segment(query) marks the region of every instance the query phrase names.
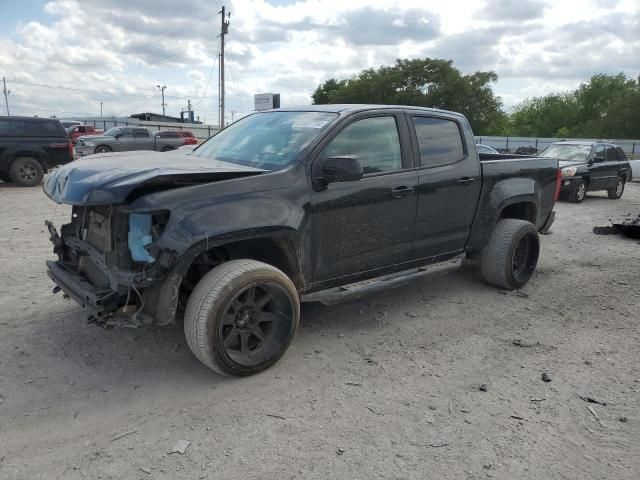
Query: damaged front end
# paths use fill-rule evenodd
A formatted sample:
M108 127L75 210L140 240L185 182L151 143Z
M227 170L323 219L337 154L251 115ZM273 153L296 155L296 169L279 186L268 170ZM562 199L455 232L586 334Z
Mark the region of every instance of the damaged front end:
M47 261L48 276L58 285L54 291L60 290L88 310L90 320L106 327L122 323L132 327L142 323L164 324L173 321L177 307L178 291L181 279L180 275L169 275L171 266L175 261L174 255L153 245L161 237L169 218L169 212L165 211L132 213L119 206L109 205L105 206L73 206L71 222L62 226L59 234L50 221L46 222L58 261Z

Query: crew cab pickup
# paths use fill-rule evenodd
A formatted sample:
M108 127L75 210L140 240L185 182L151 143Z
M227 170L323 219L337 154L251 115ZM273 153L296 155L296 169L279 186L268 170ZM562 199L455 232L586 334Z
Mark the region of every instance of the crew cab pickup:
M94 154L116 152L147 150L152 150L164 152L176 149L185 144L185 139L181 136L170 137L162 134L164 132L154 132L142 127L114 127L100 135L82 136L78 137L76 147L76 153L81 157Z
M487 283L511 290L523 286L534 274L540 250L538 233L551 227L559 185L558 163L555 159L511 157L503 155L478 156L470 126L463 115L439 110L399 106L328 105L274 110L252 114L226 128L191 153L114 153L91 157L60 168L48 177L43 190L55 202L73 205L72 219L58 231L47 223L57 260L47 261L48 274L60 289L88 310L91 320L106 327L124 322L163 325L183 317L186 341L197 358L215 371L229 375L248 375L269 367L283 355L298 328L301 300L331 303L420 276L463 255L480 268Z
M0 180L27 187L40 184L46 172L55 166L65 164L73 161L73 148L70 138L59 120L43 118L9 116L0 118Z

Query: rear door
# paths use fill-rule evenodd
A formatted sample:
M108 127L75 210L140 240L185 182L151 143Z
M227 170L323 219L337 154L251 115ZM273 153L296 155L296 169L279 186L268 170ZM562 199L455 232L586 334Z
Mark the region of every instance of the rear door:
M155 144L154 138L152 136L150 131L145 128L134 128L134 137L133 150L154 150Z
M325 189L312 190L309 209L310 231L307 241L311 252L314 285L322 285L340 279L343 284L349 277L370 276L385 268L397 269L412 258L411 246L417 203L416 191L417 175L413 168L410 140L405 117L400 110L385 110L377 112L365 112L354 115L323 143L322 149L315 161L328 156L357 155L363 165L364 177L358 181L327 184Z
M616 186L618 177L620 170L620 163L621 159L616 148L614 145L607 145L606 148L605 162L606 168L606 178L607 188L612 188Z
M470 131L466 121L456 116L451 117L417 113L408 113L415 154L414 161L418 167L418 206L414 238L414 247L417 260L464 249L469 236L479 197L482 183L481 168Z

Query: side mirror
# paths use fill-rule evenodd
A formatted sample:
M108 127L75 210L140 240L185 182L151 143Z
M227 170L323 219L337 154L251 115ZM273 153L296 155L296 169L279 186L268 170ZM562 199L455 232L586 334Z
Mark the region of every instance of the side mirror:
M316 179L325 184L337 182L359 181L363 176L363 168L358 156L352 155L344 155L342 156L326 157L320 160L319 178Z
M596 156L593 158L593 162L597 163L602 162L606 161L605 160L604 156L600 157L601 156Z

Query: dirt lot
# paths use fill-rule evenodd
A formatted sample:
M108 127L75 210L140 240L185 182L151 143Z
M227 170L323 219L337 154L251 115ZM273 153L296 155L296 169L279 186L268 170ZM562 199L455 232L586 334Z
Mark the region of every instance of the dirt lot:
M528 296L505 295L481 282L477 275L458 268L430 279L340 306L304 305L301 331L280 364L265 373L246 379L221 378L205 368L189 353L179 327L105 331L85 323L85 316L75 304L51 293L52 285L44 272L44 260L53 257L42 221L48 217L58 225L67 219L69 209L49 202L39 188L21 189L0 183L0 263L2 270L0 302L0 479L116 479L375 478L466 479L477 478L640 479L640 290L640 245L634 240L593 235L591 228L640 211L640 185L629 185L621 201L608 200L604 194L591 194L582 205L559 203L553 235L543 237L543 252L537 275L524 289ZM184 454L169 453L178 439L192 442ZM586 402L577 395L606 402L606 406ZM541 381L542 372L548 372L552 382Z

